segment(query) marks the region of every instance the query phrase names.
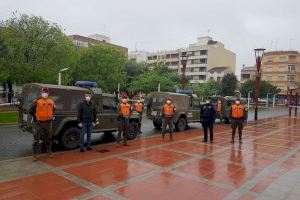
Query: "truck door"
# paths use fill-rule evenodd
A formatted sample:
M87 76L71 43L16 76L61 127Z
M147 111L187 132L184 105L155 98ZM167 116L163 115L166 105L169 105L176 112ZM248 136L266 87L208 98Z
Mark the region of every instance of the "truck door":
M99 126L98 124L97 129L100 129L101 131L117 130L117 115L118 117L117 105L114 98L112 97L101 96L103 97L99 98L98 99L98 108L100 111L99 113L98 111Z
M200 100L195 98L190 98L190 109L188 111L187 116L188 122L196 122L200 121Z

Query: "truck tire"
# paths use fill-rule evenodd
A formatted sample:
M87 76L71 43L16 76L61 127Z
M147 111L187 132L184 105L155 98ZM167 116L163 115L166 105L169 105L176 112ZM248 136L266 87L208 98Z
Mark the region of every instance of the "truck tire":
M175 126L176 130L176 131L181 132L185 130L186 130L187 126L187 122L185 118L181 117L180 117L177 122Z
M70 127L63 132L62 133L59 140L60 145L65 149L70 150L78 148L79 144L80 134L80 130L76 127Z
M128 140L132 140L136 138L139 132L139 124L137 122L133 121L132 120L129 124L129 129L127 137Z
M162 124L158 122L153 122L154 127L159 130L163 129L162 128Z

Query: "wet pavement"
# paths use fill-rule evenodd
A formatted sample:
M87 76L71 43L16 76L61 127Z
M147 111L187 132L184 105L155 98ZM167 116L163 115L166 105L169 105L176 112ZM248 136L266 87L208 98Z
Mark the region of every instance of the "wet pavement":
M0 160L10 159L22 157L31 155L32 151L32 142L33 138L31 133L21 131L17 126L9 126L1 127L0 125ZM92 141L93 145L106 144L104 143L114 142L117 134L108 134L98 133L92 135ZM286 115L288 112L287 108L279 108L272 109L263 109L259 110L259 119L261 119L275 116ZM156 130L153 125L151 120L145 118L143 121L142 128L143 134L138 137L147 137L153 135L160 134L161 130ZM189 123L189 129L201 128L201 123ZM249 121L252 121L254 117L253 111L249 111ZM62 149L54 145L53 151L61 151Z
M93 199L106 200L110 199L163 200L197 200L201 199L210 200L224 199L228 200L239 199L243 200L250 199L262 199L269 200L273 199L299 200L300 192L300 118L284 116L262 119L256 122L251 122L244 128L243 144L230 144L231 133L230 125L215 125L215 142L206 144L201 142L203 133L202 129L194 129L175 134L174 141L169 141L168 136L164 141L159 134L131 141L127 147L117 144L105 144L94 146L93 151L81 153L77 150L72 151L55 153L53 158L42 155L36 163L29 157L0 161L0 199Z

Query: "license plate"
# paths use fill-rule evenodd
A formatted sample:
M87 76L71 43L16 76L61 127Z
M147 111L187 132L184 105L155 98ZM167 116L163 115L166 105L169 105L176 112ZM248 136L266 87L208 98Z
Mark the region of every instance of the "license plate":
M156 116L157 115L157 111L153 111L152 110L151 115Z
M23 121L27 121L28 119L28 114L23 114Z

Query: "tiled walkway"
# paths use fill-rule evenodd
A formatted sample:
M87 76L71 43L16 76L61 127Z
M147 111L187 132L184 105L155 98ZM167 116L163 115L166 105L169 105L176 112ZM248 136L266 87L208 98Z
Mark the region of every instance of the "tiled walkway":
M245 200L256 199L274 200L279 199L300 200L300 118L278 117L277 118L261 120L256 123L251 123L246 126L244 132L244 141L242 145L229 143L231 132L229 125L216 125L215 130L215 144L204 144L200 142L203 134L202 129L188 131L176 134L172 143L167 138L164 142L159 135L129 142L128 148L115 144L101 145L94 147L94 151L82 153L75 151L56 153L53 158L43 157L37 162L33 162L30 157L12 160L0 161L0 199L17 199L24 200L47 199L51 200L62 199L82 199L105 200L113 199L156 200L205 200L224 199L228 200L237 199Z

